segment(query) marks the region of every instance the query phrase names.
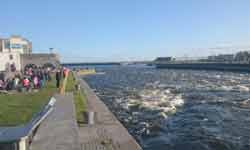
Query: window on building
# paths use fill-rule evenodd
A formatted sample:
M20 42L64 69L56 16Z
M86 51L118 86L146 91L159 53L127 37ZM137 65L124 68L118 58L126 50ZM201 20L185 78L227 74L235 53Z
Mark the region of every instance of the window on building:
M23 49L24 53L28 53L28 49L27 45L23 45Z
M11 48L16 49L21 49L22 47L22 45L20 44L13 44L12 43Z
M9 59L12 60L13 60L13 55L9 55Z
M5 40L4 43L4 47L5 49L9 49L10 47L10 41L9 40Z
M11 64L7 63L5 65L5 71L7 71L8 73L10 66L10 65Z

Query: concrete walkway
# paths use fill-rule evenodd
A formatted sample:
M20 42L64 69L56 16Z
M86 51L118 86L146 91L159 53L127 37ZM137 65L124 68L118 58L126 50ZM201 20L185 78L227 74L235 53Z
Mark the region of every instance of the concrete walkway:
M87 111L94 112L96 113L95 124L93 125L85 125L78 127L76 120L74 103L73 102L73 93L67 93L64 95L55 95L56 101L55 107L53 111L42 123L38 129L36 134L31 144L31 150L141 150L141 148L134 139L123 126L116 118L107 107L96 95L90 88L86 82L77 77L81 84L82 89L86 96L87 100Z
M75 118L75 110L73 100L73 94L71 93L67 93L64 95L55 95L56 101L55 107L53 111L42 123L38 129L36 134L31 145L31 149L34 150L81 150L81 147L79 141L78 131L78 127Z
M80 82L83 90L87 99L87 111L91 111L96 113L95 124L93 125L89 125L81 126L79 129L79 134L82 150L141 150L141 148L137 143L133 137L129 134L127 130L116 118L107 107L96 95L90 88L86 82L78 77L78 79Z

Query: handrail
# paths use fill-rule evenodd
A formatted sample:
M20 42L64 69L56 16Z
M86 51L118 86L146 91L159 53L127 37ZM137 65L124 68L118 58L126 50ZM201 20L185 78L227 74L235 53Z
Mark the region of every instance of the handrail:
M38 126L49 114L53 109L54 105L56 101L56 100L53 96L48 103L44 106L42 110L35 115L34 116L30 122L24 125L17 126L11 127L0 127L0 143L12 142L13 141L18 141L23 138L29 136Z

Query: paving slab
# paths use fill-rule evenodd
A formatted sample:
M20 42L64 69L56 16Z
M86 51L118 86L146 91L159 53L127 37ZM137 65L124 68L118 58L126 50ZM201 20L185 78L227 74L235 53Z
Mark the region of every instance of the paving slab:
M43 121L38 129L36 134L31 144L31 149L34 150L81 150L81 146L79 142L78 128L75 117L75 110L73 100L73 94L71 93L67 93L64 95L55 95L56 101L54 109L52 113Z

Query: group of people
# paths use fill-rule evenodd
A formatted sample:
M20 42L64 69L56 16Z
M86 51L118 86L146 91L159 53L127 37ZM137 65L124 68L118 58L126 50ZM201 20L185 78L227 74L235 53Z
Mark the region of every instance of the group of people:
M51 73L50 69L46 68L47 69L39 68L26 68L24 72L16 74L14 77L9 77L6 79L4 74L3 72L0 76L0 90L11 91L11 90L22 91L30 91L33 89L38 89L42 88L45 84L46 81L50 81L51 79Z

